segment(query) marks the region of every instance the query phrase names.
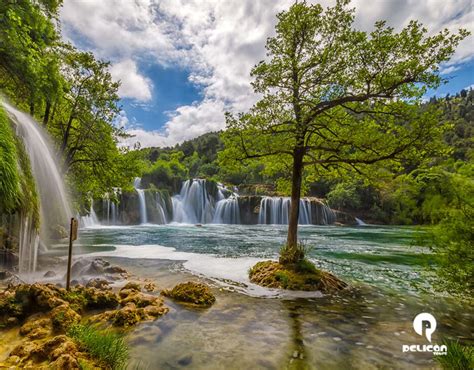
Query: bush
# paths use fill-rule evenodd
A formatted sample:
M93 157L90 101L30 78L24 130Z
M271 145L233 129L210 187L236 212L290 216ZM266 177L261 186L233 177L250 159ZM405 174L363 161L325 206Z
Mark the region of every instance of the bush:
M348 183L343 182L336 185L327 195L327 199L329 204L332 208L339 209L356 209L360 208L362 202L359 195L359 190L356 184L352 182Z
M0 106L0 212L9 212L15 210L18 204L18 200L20 191L20 177L18 171L18 160L14 135L7 116L4 110Z
M72 338L86 351L93 357L108 368L115 369L124 369L126 365L129 355L128 350L123 335L118 334L108 330L100 330L90 325L73 325L68 332L68 335Z
M280 250L280 254L279 263L283 265L298 265L304 260L307 253L308 249L304 243L298 243L296 247L292 248L289 248L288 245L284 245Z
M442 342L448 347L447 355L436 356L436 359L443 369L451 370L455 370L474 369L474 347L470 346L462 346L459 342L455 341L446 341Z

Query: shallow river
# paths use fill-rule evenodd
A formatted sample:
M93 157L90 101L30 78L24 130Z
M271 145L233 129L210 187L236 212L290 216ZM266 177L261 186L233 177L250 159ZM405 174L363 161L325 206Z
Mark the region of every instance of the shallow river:
M306 226L300 227L300 238L307 246L309 256L317 265L334 273L352 285L354 289L336 296L323 296L317 293L291 294L257 287L249 283L246 272L256 261L277 257L279 249L285 240L286 227L270 225L205 225L201 227L186 225L146 225L133 227L105 227L81 230L78 251L115 260L138 276L155 280L160 288L167 288L178 282L198 277L211 283L217 296L217 303L208 310L192 310L167 300L172 312L155 322L142 325L129 335L133 362L149 369L201 368L206 369L269 369L292 368L311 369L432 368L436 366L431 353L402 353L402 344L429 344L426 338L415 333L412 325L413 319L420 311L434 314L438 325L431 344L440 344L444 338L456 338L472 343L473 309L453 299L433 293L433 278L423 266L429 262L429 252L414 245L415 228Z

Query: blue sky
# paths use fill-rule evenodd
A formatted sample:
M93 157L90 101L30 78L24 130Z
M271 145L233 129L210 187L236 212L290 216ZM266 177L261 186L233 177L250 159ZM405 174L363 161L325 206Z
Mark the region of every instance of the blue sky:
M152 82L152 97L149 101L143 102L136 101L136 99L128 98L122 99L122 105L127 114L133 120L133 125L139 125L146 130L159 130L168 122L169 118L180 106L189 105L202 99L202 88L190 82L189 79L190 71L180 67L165 67L155 64L138 65L140 69Z
M247 110L258 98L251 91L249 73L252 66L265 57L265 39L273 33L277 13L291 6L291 0L203 0L101 0L65 0L61 16L64 37L80 48L94 52L97 57L112 61L111 72L114 78L121 80L122 113L121 122L133 137L127 144L138 142L143 146L167 146L212 131L225 128L224 111L238 112ZM352 4L356 9L355 27L368 31L376 20L384 19L397 30L413 19L420 20L430 31L437 32L445 27L453 31L462 27L474 32L474 14L471 0L353 0ZM474 39L471 35L458 48L451 61L442 67L442 75L450 81L435 91L428 91L427 96L444 96L474 84ZM334 0L320 0L323 6L332 5Z

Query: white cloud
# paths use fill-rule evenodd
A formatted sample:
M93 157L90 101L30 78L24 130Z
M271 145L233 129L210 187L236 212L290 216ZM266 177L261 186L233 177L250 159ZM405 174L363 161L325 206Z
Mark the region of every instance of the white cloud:
M443 75L448 75L460 69L460 66L458 65L451 65L449 66L443 66L440 70L440 74Z
M132 59L127 59L114 64L110 68L110 72L114 79L122 81L119 90L119 95L123 98L130 98L144 102L151 100L152 96L152 87L153 89L152 81L148 78L139 74L136 63Z
M250 70L257 62L265 57L264 45L267 38L273 34L277 13L289 7L293 1L255 0L224 1L214 0L203 1L193 0L138 0L132 1L105 0L101 1L66 1L61 16L67 38L76 39L75 34L79 32L98 56L116 61L120 65L140 58L166 66L175 65L184 67L191 71L189 79L203 88L203 98L201 102L179 107L171 115L162 131L147 132L142 129L134 129L135 141L140 140L143 146L170 145L206 132L224 128L224 110L237 112L248 109L257 99L250 86ZM369 31L376 20L385 19L398 30L408 23L410 19L419 19L432 33L447 28L454 31L461 27L474 31L472 4L470 0L385 0L381 1L365 0L354 0L352 6L356 7L356 26ZM129 94L139 100L147 100L152 88L140 88L146 78L135 69L135 76L128 76L124 67L123 72L124 94ZM449 73L459 68L459 64L473 59L472 36L460 45L451 61L443 67L443 73ZM320 1L324 7L334 1ZM161 90L167 87L155 86Z

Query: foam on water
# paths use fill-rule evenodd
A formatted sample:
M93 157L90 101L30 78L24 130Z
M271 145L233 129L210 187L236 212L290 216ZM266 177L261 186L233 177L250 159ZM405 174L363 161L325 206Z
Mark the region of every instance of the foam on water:
M265 259L250 257L228 258L207 254L183 252L177 251L175 248L158 245L117 245L113 251L95 252L87 256L106 257L117 257L137 259L158 259L176 261L182 261L184 268L190 272L210 279L224 286L231 286L236 290L251 296L260 297L319 297L323 295L319 292L291 292L261 287L250 282L248 275L248 270L258 262Z

